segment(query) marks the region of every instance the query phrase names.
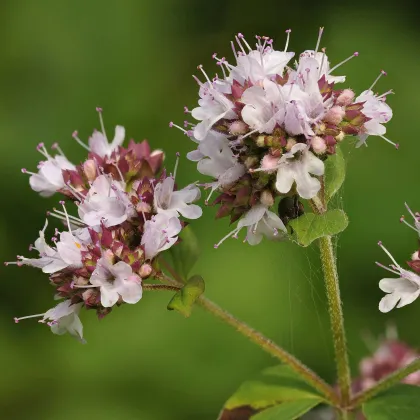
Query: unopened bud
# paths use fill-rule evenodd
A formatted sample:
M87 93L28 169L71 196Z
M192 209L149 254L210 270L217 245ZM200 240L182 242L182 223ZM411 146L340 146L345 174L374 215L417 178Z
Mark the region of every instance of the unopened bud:
M344 89L340 95L338 96L336 101L337 105L347 105L351 104L354 98L355 94L351 89Z
M327 148L327 147L326 143L322 137L316 136L311 139L311 146L313 150L316 154L323 154L326 152Z
M237 120L232 123L229 128L230 133L234 135L241 135L246 134L248 130L248 126L243 121Z
M275 171L278 167L278 165L279 159L275 157L270 154L266 154L263 158L261 162L261 168L269 173Z
M274 198L272 194L269 190L263 190L260 197L260 202L264 205L268 207L270 207L274 205Z
M83 164L83 169L86 176L89 181L94 181L96 178L97 172L97 168L96 164L93 159L88 159L90 160L86 160Z
M258 163L258 158L254 156L250 156L248 157L247 157L244 163L245 166L249 169L255 167Z
M324 120L332 124L337 125L342 121L345 114L345 111L339 106L333 106L326 114L324 118Z
M286 150L289 151L291 150L293 146L297 143L296 139L295 139L291 137L287 139L287 143L285 147Z
M256 141L256 145L259 147L264 147L266 145L265 142L265 136L263 135L261 135L257 137Z
M87 290L83 292L82 297L86 305L91 306L95 306L97 302L98 294L99 296L98 290L91 288L93 289L87 289Z
M140 267L140 268L138 272L141 278L143 279L148 278L151 274L153 270L151 265L146 263Z
M337 142L341 142L345 137L345 133L343 131L339 131L341 132L335 137L335 139Z
M419 253L419 251L417 251L413 253L411 259L413 260L411 261L416 261L420 260Z

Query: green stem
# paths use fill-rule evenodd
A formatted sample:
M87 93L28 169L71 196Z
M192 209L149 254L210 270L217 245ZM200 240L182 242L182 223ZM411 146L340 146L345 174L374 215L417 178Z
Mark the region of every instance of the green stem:
M386 390L394 385L398 384L400 382L409 375L420 370L420 357L405 367L401 369L394 372L377 383L372 387L355 395L353 399L350 404L350 406L355 408L374 397L379 393Z
M163 284L142 284L142 289L148 291L164 290L171 291L179 291L181 287Z
M313 371L299 360L269 339L245 323L239 320L210 300L202 295L198 298L197 302L201 307L232 327L237 331L259 346L262 349L286 364L316 389L323 394L331 405L336 406L339 404L339 399L333 388L324 381ZM179 276L175 271L165 260L161 259L161 264L170 272L174 279L164 274L160 278L172 285L179 287L183 287Z
M342 406L346 407L350 401L351 378L347 352L346 340L338 277L336 265L336 260L330 236L326 236L319 239L322 265L324 275L329 308L329 312L334 344L335 356L337 366L338 380L342 402Z

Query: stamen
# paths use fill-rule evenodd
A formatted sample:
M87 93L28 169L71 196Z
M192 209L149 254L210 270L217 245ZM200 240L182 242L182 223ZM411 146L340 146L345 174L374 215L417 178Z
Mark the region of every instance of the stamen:
M235 36L235 40L236 40L238 44L241 49L242 53L245 55L247 55L244 48L243 47L241 43L239 37L240 39L239 35L241 35L243 38L242 34L238 34L238 36Z
M372 90L373 88L379 80L383 75L387 75L387 73L383 70L381 70L380 74L378 76L374 81L372 85L370 86L369 90Z
M388 91L384 93L379 96L377 96L377 99L380 99L390 94L394 94L394 93L393 89L392 89L388 90Z
M38 152L39 152L48 159L50 159L51 158L46 149L44 143L39 143L36 148Z
M71 191L76 198L82 201L86 198L86 197L82 195L82 193L78 191L71 185L70 180L66 185Z
M393 145L394 145L397 150L399 149L399 144L397 143L395 143L390 140L389 139L382 135L378 136L384 139L384 140Z
M176 179L176 175L179 163L180 155L180 153L178 152L176 152L176 160L174 170L173 177L174 181Z
M107 138L107 137L104 125L102 113L103 112L102 108L98 107L96 109L97 113L98 111L100 121L101 129L103 134L105 138L106 140Z
M169 127L171 128L173 127L177 128L183 132L184 132L184 134L190 137L194 134L193 133L191 130L186 130L184 129L180 126L176 124L175 125L172 121L169 123Z
M37 175L36 173L28 171L26 168L22 168L21 171L21 172L27 174L25 173L32 175Z
M17 323L18 323L22 320L26 319L35 318L43 317L46 314L44 313L42 314L38 314L26 316L17 318L17 317L14 318L14 322Z
M211 87L212 83L209 78L207 74L204 70L202 65L201 64L196 68L198 69L202 72L205 78Z
M239 233L240 229L237 228L235 229L229 233L224 237L216 244L214 246L215 250L216 249L227 239L233 236L235 236Z
M72 136L78 143L78 144L88 151L90 152L90 148L84 143L80 140L78 136L78 132L76 131L75 130L72 134Z
M320 27L319 30L319 32L317 42L315 49L315 54L317 53L320 43L324 29L324 27Z
M400 222L403 223L418 233L419 233L418 229L417 229L405 220L404 216L403 215L400 219Z
M391 254L383 245L381 241L379 241L378 244L382 249L389 257L391 260L395 265L398 269L401 269L399 265Z
M290 37L291 29L287 29L285 32L287 33L287 37L285 46L284 51L285 52L287 52L288 47L290 39Z
M51 147L51 149L56 150L58 151L60 155L65 156L64 152L62 150L57 142L55 142Z
M349 57L344 60L329 70L328 74L330 74L339 67L349 61L353 58L358 56L359 54L360 53L356 52Z
M238 33L238 38L242 40L247 48L250 50L248 51L252 51L252 49L245 39L243 34L242 33Z
M405 206L407 210L416 222L418 219L418 218L417 214L414 214L410 208L407 203L404 203Z
M231 46L234 56L236 60L238 59L238 55L237 55L235 47L233 41L231 41Z
M185 107L184 105L184 112L185 114L190 113L191 113L191 112L186 105Z
M392 273L400 276L401 274L401 273L390 268L378 262L375 262L375 264L384 269L390 272L392 272Z
M73 222L73 221L80 224L84 224L82 220L74 216L67 214L68 218ZM62 218L62 220L65 220L66 214L66 213L60 211L55 208L53 208L54 212ZM56 228L55 235L57 235L57 230ZM50 213L50 215L53 215L55 213Z

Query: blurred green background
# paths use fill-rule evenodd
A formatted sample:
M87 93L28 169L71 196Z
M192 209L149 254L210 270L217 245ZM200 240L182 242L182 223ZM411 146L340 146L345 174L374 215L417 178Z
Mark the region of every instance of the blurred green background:
M322 43L334 64L358 50L361 55L336 73L349 76L345 85L360 92L368 87L383 67L389 74L376 86L380 92L393 88L397 94L388 98L396 116L388 125L388 137L401 144L399 152L378 138L371 138L366 149L344 148L348 163L347 180L337 203L347 211L351 222L338 243L339 265L352 369L356 371L358 360L369 352L362 338L366 331L379 336L389 320L397 323L400 336L414 346L420 346L417 318L420 314L420 301L384 316L376 309L382 295L377 283L385 274L373 261L389 262L376 243L380 238L401 263L417 248L416 234L398 223L407 200L414 209L420 210L418 157L420 150L417 129L420 100L419 30L416 3L401 2L273 1L124 0L115 1L47 0L3 0L0 4L0 68L1 198L0 241L2 260L14 260L16 254L28 254L27 245L33 242L44 222L46 210L57 204L58 198L42 199L30 190L27 177L19 172L22 167L34 170L41 157L34 148L40 140L50 145L57 140L73 162L81 162L85 153L70 136L76 128L84 140L98 124L95 106L102 106L108 132L117 124L125 125L129 139L149 139L154 147L166 149L168 167L172 169L176 150L184 155L195 147L183 134L168 127L169 120L183 122L183 105L195 106L198 90L191 77L200 62L212 74L216 69L210 55L230 56L229 42L237 31L251 38L256 34L273 36L279 49L284 45L285 29L292 28L291 50L298 52L315 47L318 26L327 26ZM0 322L0 417L5 419L62 420L73 419L214 420L224 401L241 382L276 360L197 307L189 320L166 310L170 294L146 294L139 305L125 305L100 322L93 313L82 313L87 345L82 345L69 336L58 337L33 320L14 325L12 317L45 311L52 306L52 290L45 275L28 267L1 267ZM206 279L208 296L294 353L331 382L335 380L326 305L316 246L301 250L291 244L264 243L254 248L231 239L216 251L213 246L229 229L227 220L214 222L215 208L207 208L204 217L192 225L201 239L202 257L194 270ZM199 178L194 165L183 158L178 174L180 186Z

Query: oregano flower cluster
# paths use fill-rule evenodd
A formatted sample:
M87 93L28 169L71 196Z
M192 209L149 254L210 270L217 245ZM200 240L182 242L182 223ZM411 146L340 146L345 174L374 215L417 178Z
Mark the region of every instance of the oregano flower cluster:
M215 53L213 57L222 74L211 79L200 64L199 68L205 80L194 77L199 86L199 105L190 112L186 106L184 110L199 122L195 124L185 121L185 129L177 126L197 144L197 149L187 154L190 160L197 162L197 169L201 174L211 176L215 181L204 185L210 190L207 200L215 193L219 194L212 203L219 206L217 218L229 216L232 223L240 219L237 228L219 242L216 247L230 236L235 236L244 227L249 228L245 240L251 244L259 243L263 235L273 239L281 239L286 231L283 221L270 210L276 198L295 194L304 199L313 199L321 189L320 177L324 175L324 162L335 153L338 145L352 137L357 140L357 146L364 144L370 135L378 136L399 147L384 136L386 132L385 124L392 118L392 111L386 102L387 95L393 91L377 94L373 90L380 77L386 74L383 70L370 87L357 96L352 89L339 87L346 81L345 76L332 75L341 65L358 56L357 52L332 68L324 48L320 49L320 45L323 29L322 27L314 50L306 50L292 63L295 53L288 51L291 30L286 30L287 38L284 49L276 50L272 38L256 35L256 46L251 46L240 32L231 43L234 58L233 63Z
M152 151L147 141L136 143L133 139L126 148L122 146L125 134L124 127L116 126L113 142L108 142L102 118L102 110L98 109L102 129L93 133L86 146L74 131L73 136L88 152L87 160L78 165L71 164L58 145L52 146L59 153L52 157L43 144L38 144L37 149L45 159L39 163L37 172L21 171L30 175L29 181L33 190L44 196L50 196L56 193L61 195L60 207L48 212L48 217L60 219L66 228L60 231L56 228L51 240L47 240L48 219L30 250L39 253L37 257L17 256L17 262L5 264L27 265L40 269L46 274L55 290L55 298L61 301L53 308L41 314L15 318L16 323L25 318L38 317L51 327L52 332L59 334L68 332L83 341L83 328L78 314L82 308L95 311L100 319L110 313L114 307L125 303L136 304L142 297L142 284L152 278L158 276L155 262L158 255L176 244L179 235L186 222L182 219L196 219L202 215L201 208L193 203L200 198L200 189L194 184L178 190L175 183L176 167L173 174L168 174L163 167L164 153L160 150ZM76 210L77 216L66 209L70 205Z

